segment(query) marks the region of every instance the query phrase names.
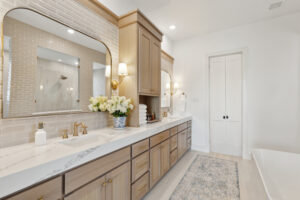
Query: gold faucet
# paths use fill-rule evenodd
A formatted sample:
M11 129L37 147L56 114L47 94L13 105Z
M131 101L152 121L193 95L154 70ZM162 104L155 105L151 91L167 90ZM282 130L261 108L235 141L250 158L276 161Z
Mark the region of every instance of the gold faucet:
M78 136L78 127L83 125L81 124L83 123L79 123L75 122L73 128L73 136Z
M87 130L88 127L83 123L82 122L82 127L83 129L82 134L85 135L88 133Z
M82 122L80 123L75 122L73 128L73 136L78 136L78 128L81 127L83 129L82 134L85 135L87 134L87 129L88 127L83 123Z
M63 133L62 137L63 139L67 139L68 137L68 130L66 128L64 131L63 129Z

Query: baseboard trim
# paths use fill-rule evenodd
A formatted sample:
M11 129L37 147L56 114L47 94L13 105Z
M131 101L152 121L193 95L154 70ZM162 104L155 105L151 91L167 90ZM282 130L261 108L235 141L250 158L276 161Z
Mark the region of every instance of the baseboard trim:
M192 145L191 149L197 151L204 152L205 153L209 153L210 151L209 152L209 147L206 145L200 145L192 144Z

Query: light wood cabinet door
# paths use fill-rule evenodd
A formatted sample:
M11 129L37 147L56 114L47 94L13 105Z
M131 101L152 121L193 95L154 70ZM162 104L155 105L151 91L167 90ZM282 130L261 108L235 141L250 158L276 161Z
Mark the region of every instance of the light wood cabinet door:
M161 153L160 151L161 155L161 176L162 176L169 170L170 166L170 141L169 139L165 141L160 145Z
M87 185L76 191L70 195L64 198L66 200L105 200L105 196L106 184L105 176L104 176L100 178Z
M144 29L140 27L139 30L139 91L140 93L151 94L152 87L151 84L151 77L152 79L151 72L151 47L152 43L151 38L151 34L147 31Z
M51 180L34 187L23 192L7 199L12 200L24 200L28 199L33 200L37 200L41 199L46 200L56 200L61 199L62 195L62 178L61 176Z
M149 151L146 152L138 156L132 160L132 182L134 182L135 181L149 170Z
M160 145L157 145L157 146L151 149L150 152L150 186L151 188L157 183L161 176L161 150Z
M106 175L106 183L107 181L106 190L106 200L130 200L130 162L128 162L115 169Z
M132 185L132 200L140 200L146 195L149 190L149 172L148 172L136 182Z
M156 38L152 37L151 44L151 84L151 94L159 96L160 95L161 85L161 44Z
M178 134L178 158L179 158L184 154L187 149L187 131L185 131L187 130L183 131L179 133Z

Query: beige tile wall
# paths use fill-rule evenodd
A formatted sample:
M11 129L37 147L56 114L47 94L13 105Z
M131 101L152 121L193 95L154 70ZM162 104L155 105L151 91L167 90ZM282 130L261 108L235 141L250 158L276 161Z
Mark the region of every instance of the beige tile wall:
M29 7L49 16L93 37L103 41L109 48L112 54L113 68L113 76L115 76L119 57L118 27L110 23L110 22L82 6L74 0L0 0L0 18L2 24L4 15L11 9L18 7ZM34 132L36 128L36 124L40 121L46 122L45 128L48 133L48 138L59 136L61 131L66 128L71 129L71 124L75 121L81 121L85 123L89 126L89 129L101 128L107 126L111 121L107 114L101 113L85 113L81 114L75 114L40 117L13 119L0 119L0 148L11 146L34 141ZM0 79L1 87L0 96L2 102L2 66L1 68Z

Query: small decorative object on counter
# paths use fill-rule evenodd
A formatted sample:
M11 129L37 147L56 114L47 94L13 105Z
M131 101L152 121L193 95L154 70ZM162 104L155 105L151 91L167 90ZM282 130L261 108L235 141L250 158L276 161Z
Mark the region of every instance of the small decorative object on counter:
M35 134L35 145L45 145L46 143L47 136L46 135L46 131L44 129L44 123L40 122L38 125L38 129Z
M92 97L90 98L90 102L89 109L94 112L103 112L108 111L113 117L114 124L114 128L118 129L122 129L125 128L126 124L126 119L130 112L133 108L134 107L132 103L131 104L131 99L126 99L126 97L122 96L112 96L110 100L106 97L104 96L100 96L98 97Z
M121 129L125 128L126 124L126 118L129 114L132 109L133 111L133 104L131 103L131 99L126 99L126 97L122 96L123 97L116 96L112 96L111 99L109 99L107 103L108 103L107 109L109 112L114 118L114 128L119 129Z

